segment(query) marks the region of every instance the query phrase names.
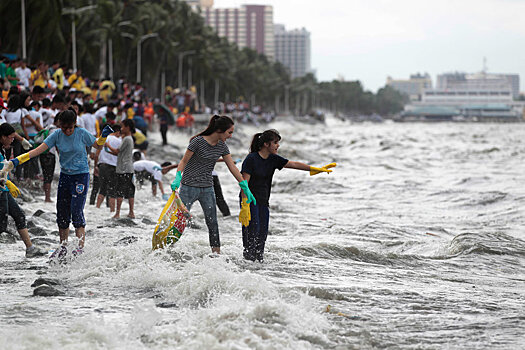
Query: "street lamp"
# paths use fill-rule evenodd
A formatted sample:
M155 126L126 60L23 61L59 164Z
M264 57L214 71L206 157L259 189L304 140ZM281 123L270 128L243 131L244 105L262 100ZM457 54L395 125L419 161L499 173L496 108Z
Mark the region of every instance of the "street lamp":
M166 60L163 63L163 69L161 75L161 102L164 103L165 103L165 93L166 79L167 51L165 51L166 55L165 53ZM173 47L175 47L179 45L181 43L177 42L170 42L170 46Z
M72 16L72 52L73 70L76 71L77 69L76 45L76 27L75 25L76 15L89 10L93 9L97 7L97 5L90 5L85 7L77 8L66 8L62 10L62 14L71 14Z
M113 48L112 39L110 36L108 40L109 60L109 76L112 81L113 79ZM124 26L132 24L132 22L130 21L123 21L119 23L118 22L117 26Z
M27 58L26 51L26 32L25 13L25 0L22 0L21 3L21 10L22 14L21 21L22 29L21 27L22 33L22 58L25 59Z
M150 33L152 34L147 34L140 37L137 44L137 83L141 83L141 48L142 42L148 39L148 38L157 37L159 33Z
M182 61L184 56L187 55L193 54L197 51L193 50L187 50L189 51L180 52L178 55L179 62L178 69L178 88L181 89L182 87Z

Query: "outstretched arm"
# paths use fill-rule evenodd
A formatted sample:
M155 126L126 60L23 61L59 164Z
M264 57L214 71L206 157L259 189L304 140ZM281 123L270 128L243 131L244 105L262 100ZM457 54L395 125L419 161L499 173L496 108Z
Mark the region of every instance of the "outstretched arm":
M285 164L284 168L298 169L299 170L310 171L310 166L304 163L296 161L288 161L287 164Z
M295 161L290 161L283 167L297 169L301 170L305 170L310 172L310 176L316 175L322 172L330 173L333 170L329 169L337 166L336 162L330 163L321 167L315 167L307 165L307 164Z
M242 175L235 164L234 160L232 159L231 154L227 154L222 157L232 175L233 175L238 182L240 182L244 180L244 179Z

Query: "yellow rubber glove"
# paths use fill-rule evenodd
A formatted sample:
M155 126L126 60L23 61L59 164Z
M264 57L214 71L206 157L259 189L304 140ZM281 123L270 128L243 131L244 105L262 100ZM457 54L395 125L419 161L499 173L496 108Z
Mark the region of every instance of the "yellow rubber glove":
M239 221L242 225L242 226L248 227L251 220L250 205L251 204L247 203L247 198L243 198L242 200L241 209L239 215Z
M4 166L2 170L2 174L3 174L12 170L17 166L26 162L30 159L29 153L25 153L7 162Z
M334 162L326 165L320 168L318 167L310 167L310 176L316 175L322 172L324 172L329 173L333 171L328 168L332 168L337 166L338 165Z
M7 180L6 183L7 188L8 188L10 193L12 196L12 197L16 198L20 195L20 191L17 187L17 186L13 184L10 180Z

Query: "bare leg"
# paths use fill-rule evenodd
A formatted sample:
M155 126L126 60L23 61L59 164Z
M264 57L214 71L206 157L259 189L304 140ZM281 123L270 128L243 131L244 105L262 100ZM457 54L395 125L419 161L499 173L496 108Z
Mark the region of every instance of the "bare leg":
M60 244L67 244L69 232L69 228L63 229L59 228L60 242Z
M45 195L45 202L52 202L51 197L50 199L51 187L51 183L44 183L43 186L44 191Z
M109 197L109 202L110 212L114 212L115 210L115 198Z
M116 201L116 211L114 216L112 217L117 219L120 218L120 211L123 199L122 197L118 197Z
M99 208L100 208L102 203L103 203L105 196L101 194L98 194L97 198L96 207Z
M85 237L85 227L79 227L75 229L76 235L79 240L79 247L82 248L84 247Z
M220 254L220 247L211 247L212 253Z
M26 228L22 229L19 229L18 231L27 249L28 248L32 246L32 243L29 236L28 229Z
M134 198L130 198L128 199L129 203L129 212L128 217L133 218L135 218L134 209Z
M152 184L152 193L155 198L157 195L157 185L153 183Z

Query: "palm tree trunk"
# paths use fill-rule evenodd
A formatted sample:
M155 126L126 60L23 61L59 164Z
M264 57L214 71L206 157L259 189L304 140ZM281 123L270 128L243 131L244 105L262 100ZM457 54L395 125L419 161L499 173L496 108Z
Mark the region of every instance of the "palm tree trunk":
M100 49L99 71L99 79L102 79L106 77L107 73L106 66L107 68L107 41L102 39L102 43Z

